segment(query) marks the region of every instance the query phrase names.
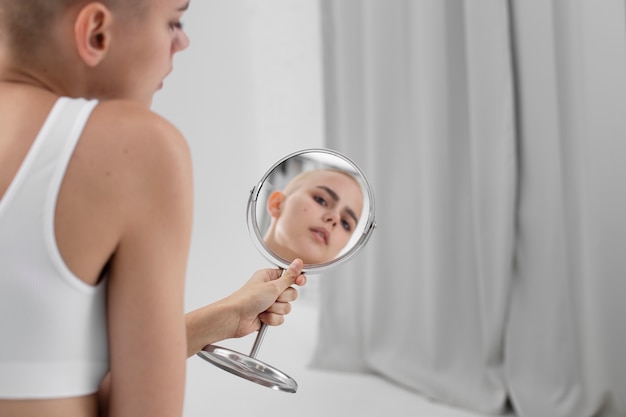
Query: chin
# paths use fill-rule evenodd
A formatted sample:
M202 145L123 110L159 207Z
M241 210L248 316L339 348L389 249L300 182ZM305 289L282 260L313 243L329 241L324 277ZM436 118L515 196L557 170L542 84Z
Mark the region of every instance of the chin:
M320 264L325 263L331 260L332 260L332 258L322 257L317 257L313 258L307 258L306 260L302 258L301 258L305 264Z

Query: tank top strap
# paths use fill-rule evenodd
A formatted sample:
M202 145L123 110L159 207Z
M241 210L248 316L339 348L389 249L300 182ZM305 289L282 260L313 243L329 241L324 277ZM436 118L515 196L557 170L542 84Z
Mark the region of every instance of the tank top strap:
M60 97L55 103L9 187L0 201L0 218L6 206L8 206L20 194L28 194L31 198L35 195L23 189L33 182L51 181L57 191L63 178L67 165L84 127L93 109L97 104L97 100L73 99L66 97ZM39 173L34 179L32 175L33 167L39 167L35 170ZM38 203L43 205L43 200Z

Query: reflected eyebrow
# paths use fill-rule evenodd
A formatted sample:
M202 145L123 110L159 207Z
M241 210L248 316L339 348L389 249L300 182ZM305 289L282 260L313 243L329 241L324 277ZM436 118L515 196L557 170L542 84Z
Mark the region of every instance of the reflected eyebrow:
M338 195L335 191L328 187L323 185L321 185L316 188L319 188L325 190L331 197L333 200L337 202L341 200L340 199Z
M316 187L325 190L331 197L335 202L339 202L340 201L340 197L338 195L335 191L328 187L323 185L320 185ZM357 222L358 224L358 219L355 213L352 209L348 207L345 210L349 216L353 218L356 224Z
M346 208L346 211L348 215L354 219L356 225L357 223L358 225L358 219L356 215L352 209L348 208Z

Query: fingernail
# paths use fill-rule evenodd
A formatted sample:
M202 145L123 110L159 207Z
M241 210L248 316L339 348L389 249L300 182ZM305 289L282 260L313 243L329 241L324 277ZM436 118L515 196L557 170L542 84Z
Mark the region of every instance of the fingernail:
M303 262L299 259L296 259L291 263L290 268L296 271L300 269L301 267L301 262Z

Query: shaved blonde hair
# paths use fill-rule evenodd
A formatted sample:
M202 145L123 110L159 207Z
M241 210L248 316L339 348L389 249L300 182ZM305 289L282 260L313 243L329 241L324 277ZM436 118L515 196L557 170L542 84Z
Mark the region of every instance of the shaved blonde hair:
M355 176L348 172L340 169L332 168L320 168L306 171L305 171L295 176L286 186L283 190L284 195L289 195L299 188L304 180L312 176L317 173L329 172L341 174L351 179L361 188L359 181L355 177Z
M42 50L48 47L49 35L53 22L71 7L85 5L95 0L0 0L0 39L5 45L11 56L19 60L28 61ZM103 4L112 10L127 9L129 16L137 15L145 9L150 0L99 0L98 2Z

